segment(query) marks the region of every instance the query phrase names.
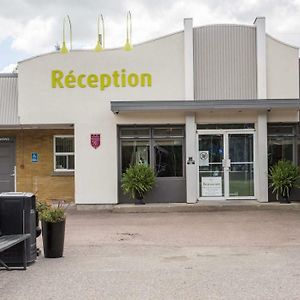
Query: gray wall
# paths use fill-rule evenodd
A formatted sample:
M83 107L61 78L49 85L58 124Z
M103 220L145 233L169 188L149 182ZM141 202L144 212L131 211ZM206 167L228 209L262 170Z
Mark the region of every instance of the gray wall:
M17 100L18 102L17 79L17 74L0 74L0 125L17 124L18 122L18 113L17 109L18 105Z
M228 25L211 25L209 26L194 28L194 78L195 100L249 99L253 99L257 98L256 68L256 30L254 26Z

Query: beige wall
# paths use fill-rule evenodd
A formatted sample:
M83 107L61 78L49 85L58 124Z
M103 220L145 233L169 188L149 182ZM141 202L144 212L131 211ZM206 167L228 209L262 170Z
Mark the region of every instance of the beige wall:
M117 144L117 124L134 124L138 122L163 124L168 123L176 123L185 120L172 114L168 116L159 114L152 115L148 114L119 115L114 115L110 110L110 100L183 100L185 95L184 82L184 63L183 32L172 35L135 46L133 51L127 52L122 49L116 49L106 50L100 53L91 50L73 51L65 55L58 53L52 53L22 62L19 66L19 107L20 123L25 124L74 124L75 132L76 165L75 176L75 198L77 204L104 204L117 202L118 167ZM66 74L73 69L74 74L95 74L106 73L110 74L115 70L121 71L124 67L128 73L134 72L138 74L146 72L152 74L152 87L116 87L112 86L102 91L98 88L51 88L51 70L62 70ZM90 136L93 132L101 134L101 146L97 149L92 148L90 144Z
M299 98L299 53L298 48L290 46L279 41L267 35L266 43L267 45L267 99L288 99Z
M73 130L9 130L11 131L1 130L0 133L1 136L10 136L16 138L16 164L17 192L31 192L36 193L38 199L47 200L59 200L74 201L74 176L56 176L53 172L54 167L53 160L53 135L73 134ZM32 152L38 152L38 163L31 163L31 156Z

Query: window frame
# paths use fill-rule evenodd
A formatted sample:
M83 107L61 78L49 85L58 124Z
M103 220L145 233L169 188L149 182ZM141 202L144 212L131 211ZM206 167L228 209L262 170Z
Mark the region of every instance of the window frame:
M163 138L155 138L153 137L151 141L152 149L153 160L152 165L153 169L155 173L156 174L156 167L157 169L156 160L156 156L155 147L156 141L172 141L179 140L181 141L182 153L182 175L180 176L158 176L156 175L156 178L176 179L181 179L185 178L185 143L184 137L179 138L175 138L171 137L167 138L161 137Z
M75 140L74 135L54 135L53 138L53 168L54 172L74 172L75 170ZM74 147L74 151L72 152L56 152L56 139L59 138L73 138ZM56 160L57 156L66 156L67 158L72 155L74 156L74 168L72 169L57 169L56 166ZM68 163L68 158L67 160L67 165Z
M300 124L298 122L294 123L285 123L271 122L267 124L268 128L267 136L268 154L268 168L272 166L269 162L269 152L270 140L274 139L278 139L282 141L287 140L291 140L292 150L292 163L296 165L299 165L298 159L299 160L297 149L298 145L299 145L297 140L300 136L300 132L299 128ZM270 133L270 129L272 128L276 128L277 127L288 127L292 128L292 129L291 133L281 133L283 132L277 133Z
M126 124L117 126L118 134L118 146L119 152L118 171L118 175L120 179L122 176L122 141L135 141L133 140L140 141L149 141L149 161L150 161L149 165L155 172L156 168L155 159L155 155L154 144L155 140L182 140L182 176L161 177L157 177L157 180L173 180L184 179L186 175L185 164L185 126L181 124L170 124L166 125L162 124L133 125ZM135 128L148 129L150 133L150 137L121 137L121 129L130 129ZM156 129L171 128L169 127L183 129L183 136L177 136L175 137L171 136L167 136L155 137L152 130Z

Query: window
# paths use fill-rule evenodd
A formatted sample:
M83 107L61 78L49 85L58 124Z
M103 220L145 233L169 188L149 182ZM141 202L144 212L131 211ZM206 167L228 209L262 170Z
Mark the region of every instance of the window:
M180 126L157 126L141 127L138 126L134 127L121 127L119 131L120 139L120 150L121 162L120 169L123 174L129 166L138 163L142 163L149 164L154 170L157 177L184 177L184 158L183 160L184 152L184 127Z
M69 136L65 135L67 136L54 136L54 170L57 171L73 171L74 169L74 136Z
M154 144L155 154L155 172L157 177L183 177L183 165L182 140L170 139L163 139L161 140L155 140Z
M297 160L296 158L298 154L296 150L297 142L297 137L299 131L297 124L268 124L268 161L269 167L272 166L282 159L289 160L297 164Z
M122 167L122 173L124 173L129 166L138 163L143 163L148 165L150 164L149 155L149 141L128 141L126 140L121 142Z
M293 161L293 140L292 138L280 137L269 137L268 140L268 156L269 166L271 166L277 163L278 161L283 159Z

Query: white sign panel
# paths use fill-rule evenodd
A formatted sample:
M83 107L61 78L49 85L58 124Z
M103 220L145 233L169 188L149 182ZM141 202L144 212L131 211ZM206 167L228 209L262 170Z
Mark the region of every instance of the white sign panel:
M222 177L202 177L201 179L202 197L209 196L222 196Z
M199 151L199 166L209 166L209 151Z

